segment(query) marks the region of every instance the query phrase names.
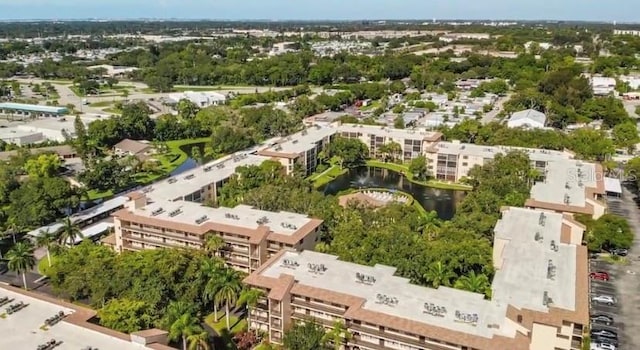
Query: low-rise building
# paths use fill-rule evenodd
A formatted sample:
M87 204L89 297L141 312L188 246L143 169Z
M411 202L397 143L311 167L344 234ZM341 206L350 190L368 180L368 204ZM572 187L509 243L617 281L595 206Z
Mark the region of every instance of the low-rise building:
M114 213L115 248L117 252L164 248L203 248L209 235L216 235L223 239L226 245L217 252L230 266L245 272L252 272L277 252L283 249L301 250L313 248L318 240L322 220L310 218L305 215L287 212L271 212L260 210L244 205L239 205L234 208L217 208L205 207L200 204L186 201L172 201L157 199L142 193L132 193L129 197L129 201L124 208Z
M206 107L214 105L221 105L225 103L228 97L220 93L212 91L202 91L198 92L190 91L179 93L173 93L169 95L170 102L178 104L181 100L185 99L191 102L200 108Z
M10 115L27 117L31 118L44 117L59 117L64 115L68 113L68 109L66 107L50 106L6 102L4 103L0 103L0 114L6 115Z
M546 123L546 116L544 113L531 109L526 109L528 110L519 111L512 114L509 118L506 125L510 128L525 128L529 129L540 128L544 128Z
M115 155L120 156L134 156L141 160L148 158L154 151L154 146L147 141L141 141L128 139L124 139L118 143L113 147L113 151Z
M505 208L501 219L495 227L494 262L497 271L492 286L492 300L487 300L483 295L445 287L435 289L413 285L407 279L395 276L396 268L381 265L367 266L341 261L337 257L310 251L282 251L243 281L250 286L264 291L264 296L249 312L249 327L265 332L272 343L281 344L284 332L296 322L312 318L325 327L330 329L337 320L343 323L352 336L347 342L346 349L371 349L446 350L459 349L496 350L581 349L584 328L589 322L587 249L581 243L584 227L566 215L519 208Z
M279 161L283 166L288 174L293 173L297 165L306 175L313 173L318 165L318 154L327 147L331 139L336 132L335 127L316 125L291 135L279 140L269 147L258 151L258 155L265 157L269 157L274 160Z
M614 93L616 85L616 79L609 77L596 76L592 76L590 80L594 95L601 96L605 96Z

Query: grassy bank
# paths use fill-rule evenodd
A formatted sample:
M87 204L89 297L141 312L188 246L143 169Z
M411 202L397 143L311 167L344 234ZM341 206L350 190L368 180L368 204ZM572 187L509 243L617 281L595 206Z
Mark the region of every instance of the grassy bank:
M222 334L226 328L226 318L223 311L218 313L219 319L216 323L214 313L207 315L204 321L207 325L213 329L219 334ZM230 331L233 335L243 331L247 329L247 323L246 319L242 318L242 319L234 315L230 315Z
M312 174L308 179L313 182L314 187L317 188L321 187L326 184L332 181L339 176L344 174L349 170L341 168L339 165L333 165L328 169L323 172L319 173Z
M366 162L366 166L382 168L401 173L410 181L417 184L429 187L441 189L460 190L464 191L468 191L472 189L470 186L465 185L456 183L444 182L436 180L432 180L422 181L414 178L414 176L409 170L408 166L403 164L391 163L374 160L369 160Z

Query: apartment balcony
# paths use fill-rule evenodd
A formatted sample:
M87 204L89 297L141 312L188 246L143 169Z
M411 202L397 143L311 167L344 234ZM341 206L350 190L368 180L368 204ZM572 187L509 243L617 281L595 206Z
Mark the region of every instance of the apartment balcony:
M319 304L307 302L303 300L297 299L293 299L291 302L292 307L297 307L307 309L329 313L338 316L343 316L345 312L346 312L344 308L330 306L325 304Z
M251 321L254 322L264 323L265 324L269 324L269 317L265 316L257 315L255 314L251 314L250 317Z
M398 334L380 331L379 329L374 329L351 323L347 326L351 330L377 337L407 344L415 347L426 348L430 350L451 350L451 347L440 346L436 344L428 343L425 341L419 341L416 337L406 336L406 337Z
M203 242L202 240L197 238L186 236L183 234L179 234L167 232L157 231L159 230L137 229L127 227L122 229L125 230L132 231L139 234L143 234L149 236L153 236L157 237L161 239L164 238L181 241L192 243L202 244Z
M313 318L315 322L325 326L331 327L333 326L335 321L313 316L314 315L308 314L306 314L298 312L294 312L291 317L293 318L291 319L296 319L302 321L306 320L310 318Z
M167 248L185 247L185 245L164 243L164 242L160 240L155 240L146 238L143 238L139 236L126 233L122 235L123 239L123 240L135 242L147 245L154 245ZM134 246L134 248L138 248L136 247ZM141 249L143 248L139 248L137 249Z
M571 341L571 348L574 349L578 350L582 349L582 341L576 340L575 339Z
M573 329L573 336L577 336L582 337L583 335L583 330L584 329L580 328L577 327Z

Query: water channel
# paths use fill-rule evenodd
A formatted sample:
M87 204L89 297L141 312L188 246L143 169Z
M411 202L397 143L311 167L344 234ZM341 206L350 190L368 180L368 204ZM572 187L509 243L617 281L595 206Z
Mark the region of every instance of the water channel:
M360 167L351 170L337 178L320 189L327 195L334 195L349 189L383 188L402 191L410 194L428 211L436 211L441 219L448 220L452 218L455 213L456 207L464 197L465 191L438 189L416 184L408 180L403 174L393 171L385 169L373 167Z

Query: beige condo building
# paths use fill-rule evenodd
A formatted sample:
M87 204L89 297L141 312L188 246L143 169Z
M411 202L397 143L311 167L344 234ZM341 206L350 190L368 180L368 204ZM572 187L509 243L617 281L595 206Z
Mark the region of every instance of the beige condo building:
M495 229L494 264L497 271L492 286L492 299L488 300L482 295L445 287L435 289L413 285L406 279L395 276L395 268L379 265L371 267L340 261L334 256L308 251L297 252L282 251L245 279L246 284L264 291L264 297L249 311L250 328L265 332L272 343L281 344L284 332L294 323L311 318L330 329L336 320L344 323L352 337L346 344L346 349L359 350L455 350L581 350L584 330L589 321L587 249L581 245L584 228L568 215L521 208L505 208Z
M158 200L141 193L133 193L123 209L113 213L115 228L113 243L115 250L119 252L147 249L172 248L185 248L202 249L208 236L216 235L222 238L225 244L218 253L230 266L247 273L254 271L271 257L281 250L292 250L311 249L315 246L323 220L310 218L305 215L286 212L272 212L260 210L244 205L239 205L234 208L212 208L188 201L168 201Z

